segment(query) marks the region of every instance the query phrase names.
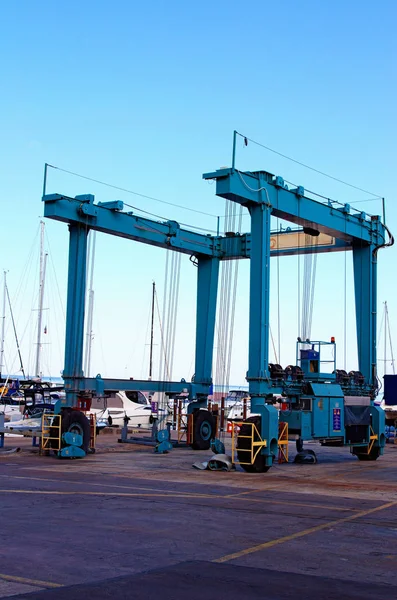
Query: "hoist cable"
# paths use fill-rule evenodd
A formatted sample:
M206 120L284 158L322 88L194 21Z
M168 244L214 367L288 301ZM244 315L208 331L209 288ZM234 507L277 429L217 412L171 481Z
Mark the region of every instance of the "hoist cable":
M74 176L80 178L114 189L146 199L152 200L163 204L172 206L188 211L204 215L206 216L217 217L215 214L209 213L188 207L167 201L131 190L93 178L84 175L53 165L47 164L48 167L55 169L60 171ZM137 210L141 210L136 207L132 207Z
M382 198L382 196L369 191L355 185L349 183L341 179L334 176L328 174L322 171L286 155L267 146L236 131L236 134L248 141L290 161L301 166L344 185L362 192L375 197L376 198Z

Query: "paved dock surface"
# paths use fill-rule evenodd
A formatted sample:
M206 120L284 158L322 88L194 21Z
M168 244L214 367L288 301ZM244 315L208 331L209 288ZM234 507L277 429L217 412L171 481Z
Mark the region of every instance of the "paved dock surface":
M318 454L319 463L315 465L276 465L266 474L248 474L240 470L229 473L192 470L192 462L205 459L211 454L178 448L167 455L154 455L152 448L123 445L100 439L98 453L83 460L61 461L53 457L40 457L25 444L23 452L9 455L0 454L0 597L61 598L135 598L160 596L166 599L213 597L244 598L334 598L329 594L336 592L339 599L397 597L397 446L387 446L385 456L374 462L363 463L350 455L348 449L311 446Z

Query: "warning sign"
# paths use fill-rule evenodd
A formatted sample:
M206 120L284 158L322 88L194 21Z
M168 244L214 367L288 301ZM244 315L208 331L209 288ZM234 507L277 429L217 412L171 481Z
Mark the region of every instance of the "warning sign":
M341 410L340 408L337 408L333 409L333 431L341 431Z

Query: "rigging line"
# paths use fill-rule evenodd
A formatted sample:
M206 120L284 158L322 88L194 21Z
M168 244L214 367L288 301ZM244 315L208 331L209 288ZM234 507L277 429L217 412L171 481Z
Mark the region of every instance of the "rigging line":
M167 363L167 358L165 355L164 335L163 330L158 300L157 291L155 293L155 299L157 314L159 322L160 333L161 345L161 349L162 347L165 362ZM161 381L161 375L162 371L160 371L159 378ZM167 366L167 371L168 369L168 364Z
M228 351L229 351L227 367L227 385L229 386L231 366L232 354L233 341L234 335L235 313L236 306L237 288L238 277L239 267L239 261L236 259L234 267L234 283L232 299L232 310L230 322L231 324L231 329L229 345ZM243 207L241 205L240 209L239 222L238 226L241 227Z
M276 349L271 327L269 325L269 330L272 344L273 348L273 350L275 358L275 362L278 364L280 364L279 358L278 358Z
M169 218L150 212L151 211L146 211L135 206L124 202L124 206L131 208L137 211L150 216L154 217L163 221L169 221ZM211 229L207 228L203 228L193 225L185 223L180 222L179 225L180 225L208 233L209 232L216 234L216 230ZM163 233L162 232L153 228L152 230L159 233Z
M311 331L313 315L314 297L315 287L316 273L317 261L318 253L317 255L318 247L318 239L317 236L314 242L314 247L315 245L312 261L312 266L311 287L311 291L309 311L308 324L308 334L309 340L311 337Z
M216 217L218 216L214 214L187 207L178 204L166 201L147 195L140 193L118 186L93 178L53 165L48 164L47 166L52 168L66 173L107 187L121 191L147 199L155 201L163 204L172 206L188 211L207 216Z
M277 319L278 341L278 357L281 362L281 332L280 309L280 265L279 242L279 235L277 235L277 260L276 264L277 268ZM280 232L279 217L277 217L277 229L278 233ZM276 363L279 364L281 363Z
M387 327L389 336L389 340L391 355L391 361L393 373L394 375L395 373L394 357L393 350L391 334L390 325L389 320L387 303L385 302L386 315L387 323Z
M383 329L383 325L385 316L385 309L383 309L382 314L382 316L379 328L379 332L378 336L377 345L380 346L381 337Z
M346 372L347 364L347 253L345 250L344 255L344 369ZM347 222L345 219L345 232L346 234Z
M243 178L240 171L236 169L240 179L245 187L250 191L255 192L265 191L268 203L270 204L270 201L267 188L264 186L257 189L255 189L249 186Z
M48 253L50 258L51 265L54 273L55 281L56 286L59 298L59 301L64 319L66 319L66 316L65 309L60 291L58 280L54 263L52 256L52 247L50 243L49 237L46 228L45 233L45 237L48 245L49 251Z
M166 254L165 274L164 279L164 291L162 311L162 320L159 314L159 319L160 323L165 323L166 307L167 290L168 280L169 258L170 254L170 250L166 250ZM160 352L159 370L159 374L158 379L161 380L163 375L163 363L165 356L165 346L162 342L162 352ZM163 337L162 340L163 343Z
M337 205L341 206L345 206L345 203L341 202L340 201L306 188L305 189L305 193L311 194L318 197ZM371 199L361 200L355 200L351 205L351 209L356 210L354 211L360 212L359 209L354 208L353 204L369 202L377 202L383 199L383 197L377 196ZM287 183L295 187L298 187L298 184L295 183L288 180L284 179L285 183Z
M172 345L172 359L171 372L173 372L173 367L175 347L175 341L177 322L178 313L179 297L180 286L181 266L181 261L182 257L180 253L177 253L177 259L178 267L177 276L176 289L175 310L174 325Z
M239 136L269 151L308 169L313 171L321 175L345 185L354 189L358 190L375 197L376 198L382 198L382 195L376 194L347 182L324 172L299 161L293 158L279 152L238 132L236 132Z
M26 376L25 375L22 358L18 339L16 329L11 303L9 294L8 287L9 286L5 285L6 293L9 305L10 313L11 316L14 333L17 345L18 353L20 361L20 366L24 377Z

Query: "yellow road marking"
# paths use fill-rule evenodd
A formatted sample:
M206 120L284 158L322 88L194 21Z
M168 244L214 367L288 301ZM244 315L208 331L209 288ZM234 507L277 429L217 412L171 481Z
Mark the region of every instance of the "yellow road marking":
M262 544L256 545L241 551L226 555L212 561L216 563L223 563L278 545L328 528L366 516L372 513L386 509L396 505L397 502L389 502L389 503L370 509L359 512L353 515L332 521L306 529L296 533L269 541Z
M297 506L311 508L321 508L330 511L356 512L360 509L353 508L341 507L337 507L324 504L303 503L293 502L274 500L270 498L269 499L259 498L249 498L249 502L253 502L266 503L269 505L278 505ZM244 500L244 498L237 497L232 495L228 496L221 496L224 498L234 498L237 500Z
M17 576L13 576L0 573L0 579L7 581L29 585L36 587L45 588L55 588L64 587L60 584L51 582L32 579Z

